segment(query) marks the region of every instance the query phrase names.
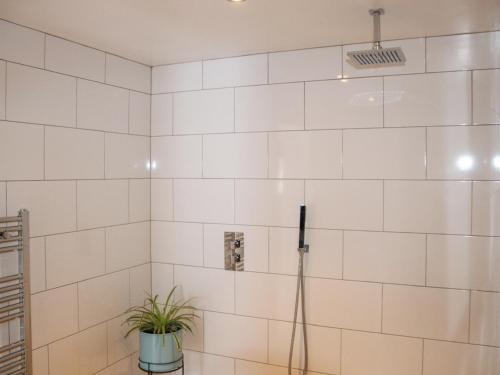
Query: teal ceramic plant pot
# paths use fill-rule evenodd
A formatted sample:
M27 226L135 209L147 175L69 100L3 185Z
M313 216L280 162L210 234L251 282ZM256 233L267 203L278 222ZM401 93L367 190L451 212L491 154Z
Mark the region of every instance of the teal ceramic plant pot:
M163 335L161 334L153 334L144 332L140 332L140 358L139 365L142 370L153 372L166 372L174 370L181 367L182 363L182 352L178 347L173 334L171 333ZM181 335L177 333L179 340L181 340Z

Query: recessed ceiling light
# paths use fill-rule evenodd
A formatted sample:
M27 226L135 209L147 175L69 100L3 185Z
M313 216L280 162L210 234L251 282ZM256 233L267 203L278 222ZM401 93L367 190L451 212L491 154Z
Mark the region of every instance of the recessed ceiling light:
M235 3L240 3L245 1L247 0L227 0L227 1Z

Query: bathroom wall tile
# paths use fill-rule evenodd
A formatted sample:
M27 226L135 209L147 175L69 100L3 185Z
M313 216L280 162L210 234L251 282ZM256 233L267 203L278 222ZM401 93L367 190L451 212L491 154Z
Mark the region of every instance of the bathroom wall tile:
M130 269L130 302L132 306L136 306L143 305L145 299L152 291L152 277L150 260L148 257L148 263L137 266Z
M196 310L196 316L194 320L194 324L192 328L193 332L191 333L187 332L183 334L182 340L183 348L200 352L203 352L204 348L204 326L203 328L204 314L202 310Z
M291 83L289 84L280 84L237 88L235 92L235 128L237 132L260 131L291 130L302 130L304 127L304 83Z
M470 234L471 186L470 182L455 181L451 182L437 181L386 181L384 188L384 229L392 231L425 232L432 233L457 234Z
M273 53L269 53L269 79L270 83L277 83L299 81L306 81L331 79L340 78L342 75L342 49L339 45L338 47L331 47L307 49Z
M151 126L151 95L137 92L133 91L130 91L129 104L129 131L131 134L144 135L149 136L151 132L150 130Z
M299 205L303 203L304 195L304 181L294 180L281 181L277 180L235 180L236 223L240 224L257 225L294 226L298 226L298 211Z
M340 360L341 330L329 328L313 326L307 325L307 335L309 350L309 370L332 374L340 374ZM275 321L269 321L269 363L287 367L290 347L290 340L292 329L292 324L287 322ZM295 355L292 364L293 368L303 368L304 361L302 326L300 323L297 328L294 350Z
M0 121L0 138L2 141L2 146L0 149L0 175L2 179L9 180L36 180L43 179L44 173L43 161L44 155L44 126L15 123Z
M195 351L185 351L186 367L186 373L210 375L234 375L234 359L225 357L212 355L204 353L200 353Z
M234 312L235 300L234 281L235 273L229 271L212 269L197 267L191 267L174 265L174 285L179 285L179 289L176 291L177 297L183 300L192 299L195 306L200 309L213 311L230 313Z
M241 315L272 319L292 321L295 298L296 286L296 277L284 275L276 275L264 273L246 272L236 272L236 313Z
M104 134L100 132L56 127L45 127L45 178L50 179L95 179L104 178ZM39 161L43 161L42 157Z
M192 62L188 63L184 63L152 67L152 94L181 91L198 90L202 88L202 62Z
M128 133L128 116L129 94L128 90L94 82L78 79L77 88L78 92L77 99L77 104L78 108L77 115L77 127L82 128L117 132Z
M150 261L150 222L137 223L106 228L106 272L111 272L143 264Z
M310 229L306 230L305 243L309 245L311 250L304 259L304 272L306 276L316 277L333 278L339 279L342 278L342 231ZM298 268L298 256L293 256L297 250L298 228L272 228L269 228L269 272L283 274L296 275Z
M352 180L340 181L318 181L310 180L306 182L306 204L311 207L309 211L309 226L317 228L346 229L357 229L378 230L382 229L383 190L381 181L356 181Z
M151 205L150 192L151 191L150 187L151 183L150 179L130 179L129 182L129 221L134 222L150 220L150 209Z
M466 374L485 375L493 375L497 373L500 365L500 348L496 348L439 341L425 340L424 347L424 375L452 375L462 373Z
M105 138L105 156L106 160L105 171L106 178L145 178L149 177L150 141L150 137L131 135L106 133Z
M345 78L352 77L388 75L403 74L420 73L425 71L425 38L417 38L415 39L410 39L387 41L382 42L383 47L387 48L392 47L401 47L406 58L406 62L403 66L359 69L355 68L345 61L343 67L343 73ZM361 44L342 45L343 53L343 60L347 61L347 52L352 51L372 49L372 43L361 43Z
M173 220L173 181L170 179L151 179L151 220Z
M408 336L458 341L468 341L469 292L465 290L459 290L417 287L390 285L384 285L383 298L383 332Z
M373 78L357 79L349 79L315 82L309 82L305 84L305 112L305 125L306 129L362 128L383 126L383 83L382 78L378 77Z
M151 136L166 135L171 135L173 126L173 94L163 94L159 95L151 95Z
M495 32L455 35L448 36L427 38L427 71L460 70L495 68L500 68L500 57L497 52L500 48L500 31Z
M231 225L205 224L203 229L204 241L203 245L204 257L204 266L212 268L224 268L224 232L240 232L244 233L244 246L245 250L244 261L244 267L246 271L263 272L267 272L268 268L268 229L261 226L245 226Z
M384 78L384 120L385 126L422 126L445 125L466 125L471 123L471 72L451 72L449 73L441 73L410 75L390 77Z
M492 293L471 291L471 313L470 342L473 343L500 347L500 325L497 323L500 322L500 293Z
M427 285L448 288L500 291L500 251L500 239L483 237L427 235Z
M0 182L0 215L2 216L6 216L7 208L7 196L6 183L4 182Z
M31 297L32 340L32 345L35 349L56 340L78 332L78 313L77 286L74 284L36 294ZM54 306L59 306L55 310Z
M234 205L234 182L231 180L226 180L206 179L202 180L198 179L189 180L174 180L174 218L178 221L192 221L210 223L225 223L229 224L234 223L234 214L235 210Z
M55 73L20 65L9 63L7 65L7 91L6 118L9 120L74 127L76 116L76 79L74 78Z
M360 232L344 231L344 279L381 282L398 284L425 285L426 259L426 248L425 235L376 232Z
M203 88L208 89L206 88L226 87L264 84L268 82L268 58L267 54L252 55L203 61Z
M121 316L111 320L106 323L104 329L100 328L106 333L107 331L107 337L105 350L107 353L107 364L114 363L130 355L139 349L139 339L138 334L136 331L126 338L124 337L129 327L123 325L123 322L126 316Z
M473 113L474 115L473 124L500 124L500 99L497 94L500 90L500 69L493 70L475 71L473 73Z
M151 93L151 67L126 59L110 54L106 54L106 83L146 93Z
M205 338L205 352L213 354L217 354L235 358L239 358L262 362L267 361L267 352L268 346L267 341L268 329L266 320L254 318L209 312L205 312L204 316ZM233 334L238 331L237 335Z
M47 288L53 288L72 283L97 276L105 273L105 263L106 259L105 252L105 239L104 230L98 229L96 230L75 232L64 234L46 237L46 256Z
M478 181L473 183L472 224L472 234L483 235L500 236L500 181L490 182L486 182Z
M78 285L79 323L79 328L83 329L112 318L116 317L124 312L129 306L130 297L129 292L129 271L126 270L118 272L81 282Z
M96 375L121 375L128 374L139 375L140 370L138 368L137 363L135 363L135 358L132 356L130 356L113 364L105 369L97 373Z
M105 68L105 53L95 49L91 48L63 39L46 35L45 46L45 69L96 81L104 82Z
M78 197L77 196L78 229L86 229L111 225L124 224L128 222L128 180L91 180L89 181L77 181L77 185Z
M234 89L230 88L229 89L207 90L178 93L174 95L173 106L174 119L173 128L173 134L195 134L232 132L234 128Z
M382 286L379 284L363 282L356 282L315 278L307 278L305 288L307 290L306 297L307 319L310 324L343 328L347 328L368 331L380 332L381 326ZM340 310L337 306L343 306Z
M152 163L155 167L152 170L152 178L198 178L202 176L202 136L198 135L193 136L155 137L151 139L151 153Z
M45 34L42 33L29 28L23 27L0 19L0 58L24 64L43 68L44 62L44 42Z
M159 262L199 266L203 266L203 228L202 224L190 223L162 222L153 221L151 224L151 257L153 262Z
M17 215L19 209L24 208L30 210L30 235L34 237L44 235L64 232L68 232L76 230L76 187L74 181L32 181L28 182L7 182L7 215Z
M306 178L310 179L319 178L328 178L337 179L341 177L342 149L342 135L340 131L304 131L300 132L277 132L269 134L269 173L271 178Z
M424 179L426 164L426 129L410 128L408 129L370 129L346 130L343 134L343 178L386 179Z
M152 263L152 295L159 295L161 299L165 300L168 295L173 287L173 265L169 264Z
M50 374L55 375L77 374L86 375L94 374L97 371L106 367L107 362L106 329L105 325L99 325L49 345L49 351Z
M205 135L203 138L203 176L211 178L266 178L268 169L268 135L265 133L247 133L243 134L229 134Z
M349 375L360 375L369 373L375 375L396 375L400 374L415 375L420 375L422 372L422 341L418 339L362 332L350 331L343 330L342 335L342 374Z
M282 367L255 362L246 361L240 360L236 360L236 375L252 375L256 374L263 375L285 375L289 373L286 367ZM291 375L299 375L302 373L296 369L292 369ZM309 375L320 375L317 373L313 372L309 371Z
M30 241L30 286L30 293L32 294L37 293L46 289L46 260L45 237L38 237L36 238L31 238Z
M48 350L48 346L45 346L38 349L32 351L32 363L33 373L36 375L49 375Z
M6 66L6 62L2 61L0 61L0 119L5 119L6 115L6 81L7 75Z

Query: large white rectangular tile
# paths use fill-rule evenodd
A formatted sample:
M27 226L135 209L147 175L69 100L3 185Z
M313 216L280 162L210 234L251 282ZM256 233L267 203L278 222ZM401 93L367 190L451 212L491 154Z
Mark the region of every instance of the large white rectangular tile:
M346 45L342 46L344 63L343 66L343 73L345 78L350 77L373 76L386 75L403 74L420 73L425 71L425 38L417 38L415 39L407 39L401 40L383 41L381 45L385 48L396 47L401 47L406 58L405 64L401 66L391 67L370 68L358 69L346 62L347 58L347 52L352 51L372 49L372 43L366 43Z
M383 332L414 337L421 337L465 342L468 338L469 298L469 292L465 290L459 290L389 285L384 285L383 298Z
M106 178L144 178L149 177L150 141L149 137L133 135L107 133L105 136L105 172Z
M173 104L173 134L195 134L232 132L234 128L234 89L229 88L227 89L207 90L178 93L174 95Z
M202 135L192 135L190 136L179 136L157 137L151 138L151 147L152 171L151 173L153 178L198 178L202 177Z
M77 181L77 199L78 229L84 229L128 223L128 180L90 180L88 181Z
M132 134L145 135L149 136L151 132L151 95L133 91L130 91L129 104L129 132Z
M439 73L397 76L384 78L384 126L422 126L445 125L466 125L471 123L471 97L472 93L470 72L452 72L448 73Z
M308 225L317 228L344 229L357 229L378 230L382 229L383 197L383 189L381 181L356 181L352 180L338 181L316 181L306 181L306 205L310 206L308 213Z
M267 54L258 54L256 55L209 60L203 62L203 88L227 87L265 84L268 80L268 58Z
M361 280L390 283L396 283L418 285L425 285L426 259L426 248L425 235L376 232L362 232L344 231L344 279Z
M234 375L234 359L225 357L212 355L195 351L185 351L186 367L186 373L191 374L218 375Z
M306 292L307 321L311 324L369 331L380 332L381 327L382 289L382 285L373 283L323 279L317 278L306 278Z
M78 108L77 113L77 127L83 128L126 133L128 132L128 112L129 94L128 90L94 82L78 79L77 88L77 104Z
M0 149L0 173L1 179L8 180L40 180L44 178L44 169L43 165L44 155L44 126L15 123L0 121L0 138L2 141L2 146Z
M340 131L304 131L300 132L277 132L269 134L269 174L271 178L305 178L309 179L320 178L326 178L337 179L341 177L342 149L342 135Z
M497 53L500 48L500 31L495 32L455 35L439 37L432 37L427 39L427 71L463 70L493 68L500 68L500 55Z
M81 282L78 284L79 328L83 329L105 321L123 314L129 306L129 271L126 270L118 272Z
M149 178L147 179L133 179L129 180L129 221L132 222L145 221L149 221L151 217L150 213L151 201L150 197L151 189L151 182Z
M338 46L336 47L329 47L308 49L273 53L269 53L269 79L270 83L320 80L341 78L342 74L342 48Z
M29 28L23 27L0 19L0 58L24 64L43 68L44 64L44 42L45 34L42 33Z
M342 374L347 375L362 375L366 374L381 375L421 375L422 371L422 341L417 339L370 333L343 330L342 335Z
M500 90L500 69L492 70L473 71L473 112L474 116L473 121L474 124L500 124L500 98L498 94Z
M30 261L30 267L29 271L30 275L30 293L32 294L37 293L46 289L46 258L45 237L38 237L36 238L31 238L30 241L29 257ZM16 271L13 273L17 273L17 269ZM0 260L4 260L0 258Z
M6 113L6 77L7 73L6 68L6 62L2 61L0 61L0 119L5 119Z
M458 236L429 235L427 239L427 285L448 288L500 291L500 251L500 239L484 237Z
M307 325L307 338L309 350L308 370L331 374L340 374L340 361L341 331L337 329ZM292 329L292 324L287 322L275 321L269 321L269 363L284 366L288 366L288 361L290 346L290 340ZM297 327L294 346L294 357L292 363L292 368L303 368L304 364L304 351L302 330L303 326L300 323Z
M181 91L198 90L202 88L202 62L191 62L189 63L184 63L160 66L156 66L152 68L152 94Z
M173 287L173 265L170 264L152 263L151 279L152 293L154 295L159 295L159 299L165 300L168 295Z
M12 216L17 215L18 211L23 208L28 209L30 213L30 235L34 237L44 235L57 233L68 232L76 230L76 190L75 181L33 181L29 182L11 182L7 183L7 215Z
M77 332L78 330L78 307L77 286L75 284L35 294L31 298L32 339L33 348L37 348Z
M190 221L212 223L234 223L234 214L235 210L234 205L234 182L231 180L203 179L179 180L174 180L174 218L178 221Z
M9 63L7 65L7 91L6 118L10 120L75 127L76 125L76 79L71 77L38 69L20 65Z
M194 320L194 324L192 328L192 333L185 332L182 337L183 343L182 341L183 348L199 352L203 352L204 348L204 328L203 324L204 318L204 313L200 310L196 310L196 316Z
M7 206L7 196L6 191L7 193L6 187L6 183L4 182L0 182L0 215L2 216L6 216Z
M209 353L222 355L235 358L239 358L263 362L267 361L267 352L268 346L267 341L268 329L266 320L254 318L209 312L204 312L205 342L205 352Z
M112 272L126 268L143 264L150 261L150 222L137 223L106 228L106 272Z
M140 371L137 365L135 356L131 356L123 359L115 363L101 371L100 371L95 375L127 375L131 374L136 375L140 375L141 369Z
M500 293L474 292L473 290L471 297L471 311L470 342L473 343L500 347L500 318Z
M45 46L45 69L70 75L97 81L104 82L105 68L105 53L101 51L91 48L63 39L48 35L46 35Z
M49 375L48 352L48 346L45 346L38 349L32 351L32 359L33 373L36 375Z
M203 229L202 224L190 223L162 222L152 221L151 226L151 258L153 262L158 262L199 266L203 266Z
M236 214L236 223L240 224L259 225L292 226L299 226L298 218L299 206L303 204L304 196L304 185L303 181L295 180L288 180L284 181L276 180L235 180Z
M266 178L268 167L268 137L266 133L247 133L243 134L221 134L207 135L203 136L203 176L211 178Z
M131 305L135 306L144 305L146 299L152 292L152 276L150 259L148 257L148 263L137 266L130 269L130 301Z
M235 273L230 271L197 267L180 266L174 265L174 284L180 286L176 291L178 297L184 300L192 299L192 304L200 309L221 312L231 313L235 311L235 285L234 281Z
M495 348L475 345L471 345L439 341L425 340L424 347L424 360L423 364L424 370L423 375L450 375L463 374L486 375L496 375L500 366L500 348Z
M287 375L288 373L287 367L283 367L279 366L271 365L255 362L239 360L236 360L236 375L253 375L257 374L262 375ZM303 373L296 369L292 369L291 374L294 375L299 375ZM309 375L320 375L314 372L308 371Z
M379 127L383 127L383 83L382 78L378 77L372 78L332 80L333 81L310 82L305 84L305 129L313 129L356 128Z
M425 129L410 128L406 129L370 129L346 130L343 134L343 152L342 157L344 178L381 179L424 179L426 164L426 134Z
M107 322L103 330L107 335L105 351L107 352L107 363L114 363L130 355L139 349L139 339L137 331L132 333L129 337L124 337L129 328L127 324L122 324L127 316L121 316Z
M171 135L173 126L173 94L163 94L159 95L151 95L151 136L166 135Z
M458 234L469 234L471 224L470 220L471 204L471 183L460 181L386 181L384 187L384 229L392 231L424 232L435 233Z
M235 129L237 132L260 131L293 130L302 130L304 127L304 83L291 83L289 84L281 84L247 87L237 88L235 92Z
M244 267L246 271L264 272L268 272L268 228L257 226L222 225L218 224L205 224L203 229L204 241L203 245L204 257L204 266L214 268L224 268L224 232L240 232L244 234L244 247L245 251L244 258Z
M170 179L151 179L151 220L173 220L173 181Z
M52 288L97 276L105 273L106 255L104 230L98 229L96 230L76 232L46 237L46 268L47 288Z
M104 178L104 165L105 161L104 154L104 134L100 132L91 131L58 127L45 127L45 178L50 179L95 179Z
M488 182L477 181L473 183L472 222L472 234L498 236L500 236L500 181Z
M106 54L106 83L146 93L151 93L151 67L126 59L116 56L117 55Z

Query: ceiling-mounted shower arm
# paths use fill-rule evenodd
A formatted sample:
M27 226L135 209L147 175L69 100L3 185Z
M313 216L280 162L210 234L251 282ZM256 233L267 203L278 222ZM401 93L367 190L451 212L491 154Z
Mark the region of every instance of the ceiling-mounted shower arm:
M381 35L380 16L384 14L385 14L385 12L383 8L380 8L376 9L371 9L369 10L369 14L373 16L373 31L374 35L373 44L373 49L378 50L382 48L381 43Z

